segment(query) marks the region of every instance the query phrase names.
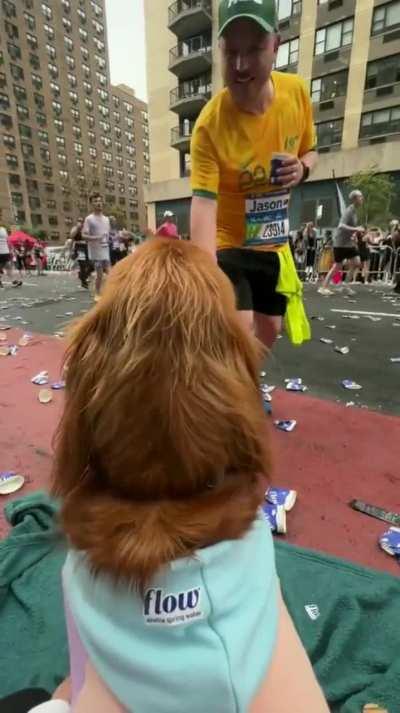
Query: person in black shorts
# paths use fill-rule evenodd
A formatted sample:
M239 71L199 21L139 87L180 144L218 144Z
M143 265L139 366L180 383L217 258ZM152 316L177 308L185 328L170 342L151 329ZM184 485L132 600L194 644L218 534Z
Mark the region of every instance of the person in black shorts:
M360 259L356 235L365 232L364 228L359 225L357 210L363 203L363 195L360 190L355 190L350 193L349 198L351 202L349 206L345 209L341 217L334 239L334 262L318 292L323 295L329 295L334 294L329 288L330 281L337 272L342 272L344 263L346 263L347 273L346 281L350 283L353 279L355 271L359 269L360 265ZM354 291L348 288L349 294L354 294Z

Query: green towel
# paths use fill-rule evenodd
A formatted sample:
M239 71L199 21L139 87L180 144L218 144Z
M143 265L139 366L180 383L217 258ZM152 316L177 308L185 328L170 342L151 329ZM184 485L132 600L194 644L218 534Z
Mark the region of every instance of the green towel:
M41 687L51 692L67 676L69 665L60 576L65 556L65 544L54 526L54 517L58 506L44 493L39 492L11 502L5 508L5 515L13 528L8 537L0 543L0 698L27 687Z
M276 560L285 600L323 688L333 713L361 713L364 703L378 702L392 713L400 713L400 580L341 560L276 541ZM0 543L0 697L29 686L43 687L51 692L68 673L68 656L61 587L61 570L65 557L65 545L55 526L56 503L43 493L38 493L9 503L4 511L13 528L7 539Z
M361 713L363 706L369 702L379 703L391 713L400 713L400 580L387 574L367 569L345 561L308 550L291 546L285 543L276 542L276 560L285 600L300 636L306 648L333 713ZM311 607L308 614L305 607Z

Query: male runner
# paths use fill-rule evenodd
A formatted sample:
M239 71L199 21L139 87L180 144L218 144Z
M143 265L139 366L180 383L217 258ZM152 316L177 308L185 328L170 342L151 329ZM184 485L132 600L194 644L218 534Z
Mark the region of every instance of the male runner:
M303 80L296 75L272 71L279 45L278 22L274 0L219 0L219 32L226 88L209 101L196 122L191 145L193 195L191 213L191 240L218 258L218 264L234 284L240 316L247 328L255 326L258 336L267 346L271 346L281 329L283 314L289 336L298 345L311 335L301 299L301 284L297 276L289 244L289 228L288 211L290 189L307 179L316 162L315 136L309 92ZM274 153L284 154L284 160L276 171L272 161Z
M357 240L356 233L364 233L365 230L359 223L357 212L357 207L361 206L363 202L363 194L358 190L354 190L349 194L350 205L346 208L341 217L334 239L334 262L318 292L323 295L329 295L334 294L329 288L330 281L336 273L343 271L343 263L346 262L348 266L348 271L346 281L349 282L352 280L355 270L359 268L361 264ZM350 287L347 291L351 294L356 294Z
M96 272L95 291L95 301L99 301L104 275L109 272L110 264L110 249L109 245L110 221L103 213L103 201L100 193L95 193L89 198L94 211L89 215L85 219L82 231L83 238L87 241L88 247L88 258L93 264Z

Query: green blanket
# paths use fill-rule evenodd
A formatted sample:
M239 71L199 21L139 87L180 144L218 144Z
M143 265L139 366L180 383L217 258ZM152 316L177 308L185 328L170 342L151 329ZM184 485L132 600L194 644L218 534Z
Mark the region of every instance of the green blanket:
M400 580L390 576L311 551L276 542L276 555L278 570L286 602L322 685L333 713L360 713L364 704L370 702L380 703L392 713L400 713ZM42 492L9 503L4 511L13 528L7 539L0 543L0 695L6 695L28 686L39 686L51 691L68 672L68 657L60 581L60 572L65 556L64 544L53 523L58 506Z

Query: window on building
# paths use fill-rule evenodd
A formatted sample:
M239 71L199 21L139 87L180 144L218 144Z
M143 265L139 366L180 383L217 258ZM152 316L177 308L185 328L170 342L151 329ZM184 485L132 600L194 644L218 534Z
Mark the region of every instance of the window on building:
M4 110L8 110L10 107L10 101L8 95L5 93L0 93L0 109Z
M45 191L48 193L53 193L55 192L55 188L53 184L47 183L45 185Z
M65 31L69 33L72 31L72 24L70 20L68 18L64 17L63 17L62 21L63 25Z
M101 6L97 3L93 1L91 1L91 5L93 13L97 16L95 17L101 17L103 16L103 12Z
M42 166L42 171L43 175L47 178L51 178L53 175L53 171L51 166Z
M86 94L91 95L93 90L92 85L89 81L84 80L83 82L83 86L85 90Z
M375 35L400 27L400 0L395 0L394 2L390 2L386 4L375 7L373 15L371 35Z
M104 52L105 48L105 46L104 42L95 37L93 37L93 41L95 45L98 52Z
M96 136L94 132L90 131L88 131L88 137L89 141L91 144L95 144L96 142Z
M86 24L87 18L86 12L81 8L77 8L77 13L82 24Z
M298 37L288 41L281 44L279 47L276 59L276 68L279 69L295 64L297 64L298 60L299 50L299 41Z
M115 160L118 166L121 167L122 167L123 163L123 159L122 156L117 155L115 158Z
M11 59L15 61L21 59L21 51L19 47L9 42L7 43L8 53Z
M86 107L89 111L93 111L94 107L93 101L89 98L86 97L85 99L85 103Z
M10 22L6 20L4 23L5 30L10 39L18 39L19 35L17 26Z
M15 137L9 134L3 134L3 144L9 148L16 148L16 141Z
M18 174L9 174L9 183L14 186L20 186L21 184L20 178Z
M103 116L104 117L108 117L110 112L108 107L102 105L98 105L98 110Z
M50 74L53 78L57 78L58 76L58 66L52 63L48 63L48 69Z
M390 86L396 83L400 82L400 54L397 54L377 60L368 63L367 68L365 89L371 89L385 86Z
M28 192L30 193L34 193L38 191L38 184L37 180L33 179L27 179L26 182L26 187Z
M41 214L31 213L31 218L32 226L36 226L34 227L41 226L43 223L42 216Z
M72 108L71 111L71 115L75 123L79 123L80 121L80 113L78 109Z
M75 91L71 90L68 92L71 102L76 105L77 105L79 100L78 95Z
M37 112L36 117L36 122L41 126L46 126L47 124L47 115L41 112Z
M30 127L29 126L20 124L19 127L19 132L21 137L27 138L31 138L32 136L32 131Z
M135 153L135 148L132 146L127 146L125 150L126 150L126 153L130 155L134 155Z
M34 31L36 26L35 17L25 10L23 14L27 26L30 30Z
M81 128L78 126L74 126L72 130L75 138L78 139L80 139L82 134Z
M68 73L67 76L69 83L71 87L76 87L77 85L77 80L74 74L70 73Z
M68 36L64 36L64 44L66 48L67 51L72 52L74 47L73 42Z
M78 169L82 171L84 170L84 162L83 160L78 158L75 162Z
M54 126L59 133L64 133L64 124L63 120L58 119L54 119L53 122Z
M278 20L281 21L296 15L301 15L302 4L301 0L278 0L277 2Z
M87 123L90 128L93 128L95 125L95 120L93 116L88 114L87 117Z
M54 28L50 25L46 23L43 25L44 31L48 39L52 41L54 40L55 34Z
M75 152L79 155L81 155L83 152L83 148L82 144L78 142L74 142L74 146Z
M385 109L377 110L372 112L364 113L361 118L360 133L360 138L366 138L391 135L400 133L400 106L396 106Z
M57 157L60 164L65 165L67 164L67 158L66 154L60 151L59 153L58 151Z
M26 36L27 42L28 44L32 50L36 50L38 47L38 43L37 39L33 34L29 33L27 33Z
M24 170L26 175L36 175L36 164L32 162L26 161L24 161Z
M18 158L15 156L11 154L6 154L6 161L7 165L10 169L14 170L18 168Z
M58 83L54 82L50 82L50 88L53 95L57 97L58 96L60 96L60 87Z
M57 204L55 200L53 199L49 200L48 200L46 204L49 211L50 210L55 211L57 208Z
M32 83L35 89L38 90L42 89L43 85L43 81L41 77L38 75L34 73L33 72L31 76L32 80Z
M123 171L118 169L116 172L117 179L120 181L123 181L124 177L124 173Z
M22 206L23 204L23 197L22 193L16 192L12 192L11 195L11 200L13 205L18 206Z
M107 82L107 76L102 73L98 71L96 71L96 77L98 81L102 86L106 86Z
M106 65L106 60L102 57L96 54L94 56L98 69L105 69Z
M82 28L79 28L79 32L80 38L82 42L87 43L88 39L88 32Z
M46 51L49 57L54 60L56 57L56 48L52 45L48 43L46 45Z
M104 33L104 28L103 24L96 20L92 20L93 27L96 33L100 36L102 36Z
M327 101L346 94L347 88L348 70L342 71L328 75L312 80L311 90L312 102L317 103Z
M30 158L34 156L34 149L32 144L25 142L21 142L21 147L22 153L25 158Z
M56 115L60 115L62 112L62 106L60 102L52 100L52 105L53 111Z
M75 69L75 59L72 57L70 56L65 57L67 64L70 70L71 69Z
M122 130L118 127L114 127L115 136L118 138L121 138L122 134Z
M336 146L340 145L342 140L343 119L337 119L332 121L323 122L316 124L317 136L317 144L320 149L325 147Z
M67 182L69 178L69 175L67 171L63 170L59 170L59 175L62 181Z
M99 124L104 133L110 133L111 131L111 126L109 122L102 120L100 120Z
M101 137L101 141L103 145L105 148L109 148L112 144L112 141L110 137L102 136Z
M40 209L41 206L41 202L39 197L35 196L30 196L28 197L30 208L34 210Z
M129 159L127 159L127 162L126 162L129 169L133 171L136 171L136 161Z
M89 65L87 65L84 63L83 62L81 66L82 72L83 74L86 79L90 78L91 74L91 70Z
M56 143L58 148L61 148L65 149L65 138L60 136L56 136Z
M39 70L40 68L40 61L38 56L32 53L29 56L29 60L30 64L34 69Z
M50 154L49 150L44 147L40 147L40 155L42 160L48 163L49 161L50 163Z
M37 135L40 143L43 143L47 145L49 144L49 136L47 131L40 129L39 131L38 129Z
M107 91L99 87L97 88L97 92L101 100L101 101L106 102L108 103L109 99L109 95Z
M2 4L3 10L6 16L11 18L12 17L16 17L16 10L14 4L9 0L2 0Z
M69 14L70 13L71 7L70 0L61 0L62 5L65 13Z
M103 151L102 153L102 157L103 161L110 162L108 163L112 162L112 154L111 152Z
M314 54L319 55L333 51L343 47L351 45L353 38L353 32L354 18L350 18L339 22L338 22L316 31L315 40L315 47Z
M116 123L120 123L121 117L121 116L120 112L116 111L113 111L113 116L114 120Z
M24 72L22 68L17 65L10 63L10 68L11 74L13 78L15 81L19 81L24 79Z
M17 103L16 107L18 116L20 120L24 121L28 119L29 119L29 110L27 107Z
M89 147L89 154L92 158L96 158L97 156L97 152L96 148L92 147Z
M129 128L133 128L133 123L134 125L133 119L129 117L125 117L125 122L126 124Z
M52 11L50 7L47 4L43 3L42 2L41 7L42 13L47 20L52 20Z
M127 141L130 143L132 143L134 140L134 136L132 132L126 131L124 133Z
M123 149L122 143L118 141L116 141L115 144L115 148L118 153L122 153Z
M12 118L8 115L0 112L0 126L10 129L12 127L13 123Z

